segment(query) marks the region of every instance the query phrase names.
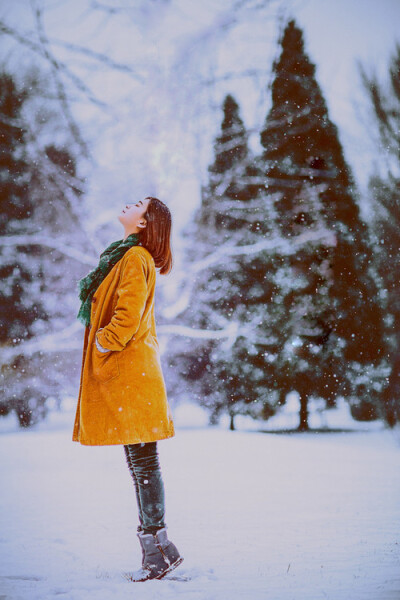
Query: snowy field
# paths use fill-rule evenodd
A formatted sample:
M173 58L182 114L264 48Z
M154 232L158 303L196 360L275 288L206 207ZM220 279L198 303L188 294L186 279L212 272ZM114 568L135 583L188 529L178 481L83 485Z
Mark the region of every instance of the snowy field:
M169 534L186 560L173 574L192 578L188 581L163 580L129 584L120 573L140 567L141 553L136 535L137 515L134 491L121 446L85 447L71 442L73 413L67 413L59 423L25 432L3 428L0 437L1 522L0 537L0 600L44 600L52 598L75 600L175 599L202 600L268 599L275 600L400 600L400 433L386 430L381 426L352 432L311 434L276 434L242 430L231 432L224 427L211 428L178 424L176 437L158 443L166 491L166 518Z

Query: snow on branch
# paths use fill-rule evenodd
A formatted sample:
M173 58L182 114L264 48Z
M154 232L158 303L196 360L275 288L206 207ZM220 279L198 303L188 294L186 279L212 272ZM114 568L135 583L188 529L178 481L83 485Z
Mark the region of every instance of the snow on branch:
M196 329L183 325L171 324L157 325L157 334L163 333L161 334L178 335L192 338L203 339L220 339L236 337L238 330L238 323L232 321L225 329L215 330Z
M211 87L221 82L237 79L249 78L253 77L258 78L265 76L265 69L263 68L255 69L257 68L249 68L239 72L227 72L222 75L218 76L210 77L206 79L201 79L199 83L203 86L207 86Z
M192 273L196 273L214 264L220 263L225 258L231 256L247 255L251 256L263 251L268 250L272 253L278 252L287 256L295 253L303 245L309 243L318 243L322 242L327 246L336 246L336 235L325 228L313 230L309 230L293 238L286 239L279 236L275 236L257 243L240 246L233 246L228 244L220 247L214 252L191 266Z
M46 247L52 250L56 250L65 256L66 256L91 267L96 267L98 263L98 259L95 256L89 255L63 243L61 240L57 240L48 236L38 235L16 235L0 237L0 247L11 246L28 246L37 245Z
M62 330L40 336L14 346L1 348L1 354L0 365L8 364L14 359L19 356L29 357L38 352L45 354L56 352L74 351L83 351L83 344L82 337L77 339L76 333L83 329L82 323L76 321L71 325ZM239 324L236 322L231 322L224 329L218 330L209 330L193 329L187 326L175 325L161 325L157 326L157 334L176 335L199 339L225 339L225 345L233 345L239 334Z
M220 349L225 352L229 350L239 337L249 338L250 333L254 334L251 339L255 345L268 346L276 344L277 339L273 336L261 336L256 334L257 328L257 324L247 323L244 327L237 321L226 322L225 328L216 330L195 329L187 326L174 324L169 325L167 324L157 326L157 334L175 335L187 337L192 339L209 340L221 340Z
M295 189L299 186L299 178L307 178L311 182L315 179L327 180L337 178L337 173L336 169L329 169L301 168L281 170L283 177L270 177L261 173L258 175L246 175L247 168L254 168L256 164L253 157L250 154L247 159L243 159L240 163L232 167L221 176L221 174L216 175L211 174L209 187L216 196L222 197L230 185L234 182L236 187L240 189L250 185L268 189L270 186L282 188ZM234 140L234 144L231 140L227 147L235 148L238 142ZM218 146L218 152L221 152L221 147L226 145Z
M25 342L12 346L1 348L1 357L0 364L4 365L9 363L18 356L23 356L28 357L33 355L38 352L46 353L57 352L64 352L70 350L82 350L83 344L81 339L73 339L74 335L83 328L82 324L77 321L71 325L62 330L39 336Z
M196 274L214 265L222 264L227 258L237 256L247 256L251 257L257 254L265 251L269 251L271 255L278 252L279 254L288 256L297 252L301 246L311 243L322 243L326 246L336 246L337 242L335 233L325 228L314 229L307 231L295 237L287 239L277 236L262 240L256 243L240 246L234 246L230 244L223 245L210 254L197 262L190 265L190 270L191 276L188 281L187 270L182 271L180 278L186 282L175 303L164 308L162 312L164 317L171 319L176 317L183 312L189 305Z

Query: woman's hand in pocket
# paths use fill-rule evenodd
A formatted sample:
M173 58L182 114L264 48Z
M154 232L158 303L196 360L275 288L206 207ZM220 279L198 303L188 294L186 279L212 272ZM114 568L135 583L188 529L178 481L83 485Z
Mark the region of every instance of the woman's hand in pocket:
M95 337L95 342L97 350L103 353L111 352L111 351L105 348L98 342L97 337L97 333Z
M120 372L116 353L103 347L97 340L95 335L94 344L95 349L93 356L93 375L99 382L105 383L119 376Z

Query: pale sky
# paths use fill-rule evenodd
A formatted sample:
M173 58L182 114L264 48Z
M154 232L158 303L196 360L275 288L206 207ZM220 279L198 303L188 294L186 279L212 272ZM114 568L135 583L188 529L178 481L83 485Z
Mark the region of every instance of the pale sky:
M132 36L128 20L118 19L110 28L106 27L107 19L102 13L98 20L88 20L88 12L80 0L59 1L42 0L47 9L46 24L50 36L90 47L122 61L134 58L146 48L159 52L160 66L180 43L187 45L189 70L184 75L197 74L199 68L208 61L222 74L237 69L258 69L263 73L256 86L249 80L228 80L211 99L220 107L225 93L233 93L237 98L246 126L258 131L269 109L270 101L267 89L270 67L277 52L276 41L278 33L275 19L266 17L247 21L243 11L231 34L227 34L218 47L207 29L207 21L213 22L221 9L229 12L229 0L172 0L168 2L151 2L145 11L152 11L152 20L145 20L139 30L145 40ZM396 42L400 44L400 0L282 0L285 20L293 16L304 33L305 49L316 68L316 76L327 103L331 119L337 125L346 156L362 192L380 155L373 141L377 134L371 120L369 104L358 73L356 61L361 60L367 71L376 69L382 81L387 80L389 57L394 53ZM147 147L136 123L128 120L133 116L124 112L119 95L127 79L107 79L101 69L97 74L91 71L89 84L97 95L118 107L121 131L117 129L97 144L101 150L98 160L105 159L100 171L99 188L91 191L96 204L101 196L108 198L107 185L124 193L123 185L131 187L133 181L123 176L130 162L145 170L150 165L149 177L145 176L144 181L151 181L151 169L167 181L160 183L161 193L170 198L183 225L199 201L200 189L195 160L204 168L212 158L214 137L218 132L222 115L217 111L205 122L199 120L199 128L205 132L202 148L195 149L194 157L184 148L181 155L182 167L175 177L176 164L169 165L163 148L168 148L172 141L179 148L188 137L185 122L181 132L175 113L158 111L158 122L148 102L148 87L144 87L143 103L136 89L133 98L142 112L144 122L154 119L153 130L166 134L158 140L159 164L153 146ZM0 4L0 17L23 33L32 29L32 6L28 0L3 0ZM77 115L84 132L88 131L90 141L93 106L80 106ZM181 94L192 93L195 103L197 94L182 78ZM135 7L135 0L121 0L122 5ZM7 56L7 39L2 37L3 55ZM71 68L78 68L72 55L67 56ZM17 65L21 58L18 51L11 56ZM259 146L259 135L253 135L253 143ZM132 135L122 139L126 128ZM196 59L196 48L200 48L200 55ZM106 0L110 7L115 0ZM105 171L104 164L109 166L109 172Z
M357 59L361 60L368 73L371 68L377 71L382 82L387 80L389 58L394 53L396 42L400 45L400 0L301 0L295 3L294 14L299 26L303 27L306 47L311 59L317 66L316 74L328 104L331 118L339 127L341 140L345 147L346 156L351 164L360 183L364 184L371 170L373 145L366 130L366 123L368 105L365 94L361 87L356 63Z

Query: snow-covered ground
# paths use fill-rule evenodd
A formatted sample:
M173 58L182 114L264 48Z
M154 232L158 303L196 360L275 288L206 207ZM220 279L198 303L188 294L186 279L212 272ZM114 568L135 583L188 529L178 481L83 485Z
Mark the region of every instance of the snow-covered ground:
M174 573L192 577L189 581L164 580L129 584L120 573L137 568L142 558L136 536L137 514L134 491L121 446L86 447L71 442L73 412L68 412L51 427L44 425L29 431L2 430L0 437L0 523L0 600L44 600L57 597L74 600L174 599L179 596L188 600L266 599L275 600L399 600L400 596L400 432L390 432L381 426L352 432L309 434L276 434L242 430L231 432L225 427L208 428L177 417L185 411L176 410L177 436L158 443L166 491L166 519L170 537L186 559Z

